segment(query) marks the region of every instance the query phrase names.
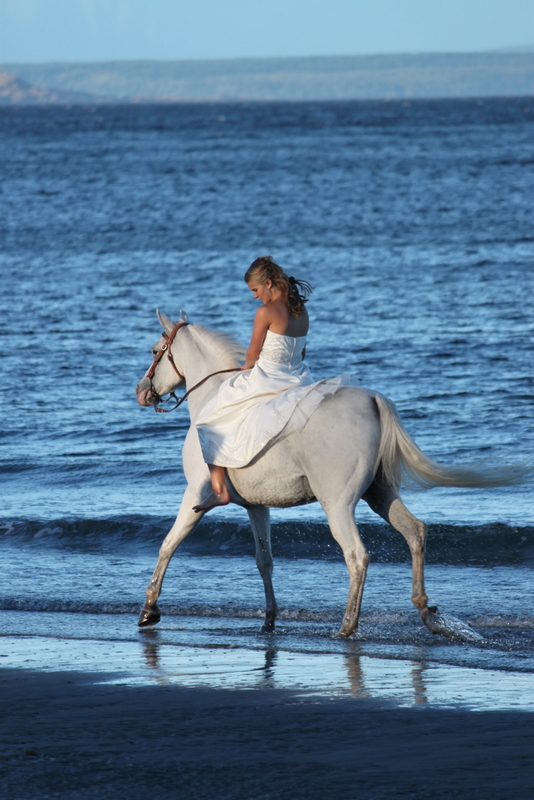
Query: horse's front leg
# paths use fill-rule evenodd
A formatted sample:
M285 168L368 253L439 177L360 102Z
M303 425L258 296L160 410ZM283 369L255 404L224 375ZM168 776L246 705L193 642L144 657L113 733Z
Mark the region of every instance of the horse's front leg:
M141 627L157 624L160 620L161 614L157 604L165 574L170 561L177 548L181 543L196 526L204 514L193 512L193 505L199 502L201 494L197 486L194 490L189 484L184 493L180 509L174 524L165 538L161 546L157 563L154 572L146 590L146 601L140 613L138 624Z
M273 562L271 546L270 513L268 508L261 506L252 506L247 509L256 547L256 564L263 580L266 600L266 607L265 622L262 628L263 632L274 631L277 608L272 581Z

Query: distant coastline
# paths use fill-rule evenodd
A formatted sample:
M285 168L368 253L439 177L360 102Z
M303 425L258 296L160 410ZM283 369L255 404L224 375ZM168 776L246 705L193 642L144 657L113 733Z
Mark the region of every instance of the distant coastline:
M321 100L451 98L534 95L534 47L481 53L450 53L361 56L335 56L189 61L125 61L81 63L0 64L0 105L96 103L247 101L306 101Z

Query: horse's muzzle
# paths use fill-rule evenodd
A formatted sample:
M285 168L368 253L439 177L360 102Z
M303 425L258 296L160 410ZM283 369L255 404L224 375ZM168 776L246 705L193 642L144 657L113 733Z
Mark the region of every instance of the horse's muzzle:
M155 391L149 378L143 378L136 388L136 394L139 405L146 407L149 406L156 406L162 400Z

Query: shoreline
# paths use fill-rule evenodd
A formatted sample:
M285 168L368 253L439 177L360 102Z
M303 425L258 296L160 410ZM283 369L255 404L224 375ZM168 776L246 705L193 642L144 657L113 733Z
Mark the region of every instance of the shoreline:
M451 643L431 643L440 650L441 657L414 646L402 649L373 646L363 641L334 642L334 646L320 652L312 642L297 649L277 634L259 637L256 632L257 620L248 621L232 634L198 630L197 624L176 629L145 629L132 634L119 626L98 640L88 632L87 617L82 628L73 626L72 615L54 616L55 625L64 628L61 634L51 633L37 620L40 631L30 632L33 614L28 614L25 632L3 634L0 638L0 669L15 670L41 675L56 673L80 675L82 681L133 688L174 687L178 690L269 691L291 693L312 701L364 699L397 708L426 707L437 710L455 710L467 712L522 712L534 715L534 679L530 669L517 670L482 666L469 662L469 645L456 645L458 663L453 663L449 654Z
M37 797L71 797L81 800L123 797L180 798L277 798L404 798L418 800L447 797L494 798L528 797L534 787L534 714L514 711L471 711L425 707L402 708L367 698L321 698L283 689L240 690L165 686L128 686L97 682L103 679L118 680L118 675L0 669L0 696L2 705L0 790L3 797L24 800Z

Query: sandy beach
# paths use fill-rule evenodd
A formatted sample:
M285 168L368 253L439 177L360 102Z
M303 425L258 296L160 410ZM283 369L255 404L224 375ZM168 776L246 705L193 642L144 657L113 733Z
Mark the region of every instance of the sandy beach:
M364 698L327 699L278 689L246 690L197 689L174 686L129 686L97 682L103 675L7 669L0 671L0 692L2 712L0 796L6 800L26 800L30 798L147 798L240 798L412 798L472 798L518 800L534 796L534 715L520 712L475 712L424 707L401 708Z

